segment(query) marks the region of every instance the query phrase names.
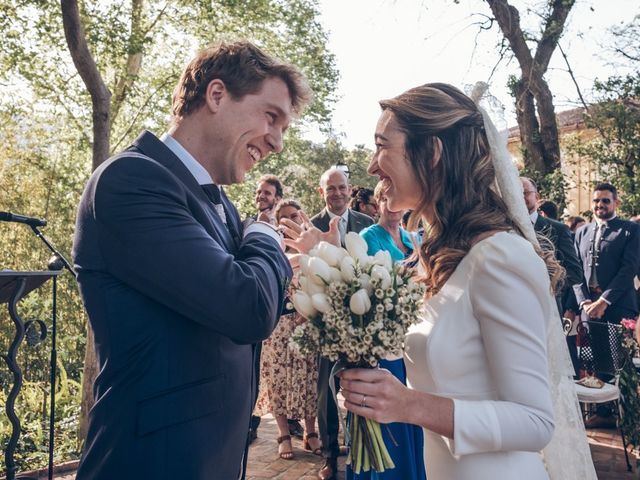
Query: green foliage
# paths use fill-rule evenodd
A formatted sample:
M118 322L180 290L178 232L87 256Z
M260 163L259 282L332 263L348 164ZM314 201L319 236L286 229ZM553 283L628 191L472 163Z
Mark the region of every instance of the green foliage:
M594 87L598 99L591 108L589 114L585 116L585 122L588 127L597 129L599 135L591 141L582 142L576 141L570 143L569 150L590 160L597 170L599 179L614 184L619 191L620 204L619 213L624 216L630 216L640 213L640 73L623 77L612 77L604 81L596 81Z
M223 38L248 38L287 61L297 64L308 76L315 98L306 115L289 129L286 151L261 165L245 185L230 187L244 214L253 213L253 192L257 175L268 170L283 176L292 197L301 199L312 213L320 204L315 188L320 173L334 161L325 148L301 139L297 125L311 122L326 132L338 76L333 55L326 49L327 37L318 20L317 3L313 0L201 0L153 2L143 0L115 1L79 1L81 18L90 49L105 82L111 92L111 148L114 152L125 148L144 128L161 134L167 127L172 89L183 66L197 49ZM0 143L0 209L46 218L50 224L42 232L69 259L77 204L91 169L92 127L92 102L70 58L64 35L59 0L0 0L0 31L4 32L0 48ZM57 409L56 462L78 456L76 436L80 396L77 382L81 381L86 340L85 315L75 281L65 272L58 281L58 356L62 389ZM22 345L19 356L26 382L16 408L25 430L16 455L22 469L45 466L47 434L44 424L44 389L48 380L50 337L36 349ZM0 267L18 270L45 270L50 253L25 225L0 224ZM50 326L51 292L50 283L21 300L18 311L25 319L40 318ZM5 308L0 310L0 352L6 352L14 333ZM6 368L0 368L0 403L4 401L12 380ZM7 438L6 417L0 413L0 445L4 448ZM346 160L350 154L336 147Z
M623 347L623 366L619 375L618 385L620 389L621 397L621 430L625 437L627 445L632 445L635 449L640 448L640 417L637 412L640 412L640 379L638 372L633 363L633 358L638 355L639 351L638 343L633 335L633 328L628 328L623 325L620 335L620 340ZM631 320L623 320L623 323L629 322L635 325L635 321Z
M49 431L50 393L48 386L42 382L24 382L16 403L16 412L19 418L22 431L14 457L19 471L31 470L46 465L48 460ZM59 373L56 383L55 427L54 440L54 462L59 463L70 459L79 457L80 451L76 439L77 424L80 411L81 383L68 377L63 365L59 362L58 367ZM6 415L0 415L0 445L6 446L12 433L12 427ZM4 389L0 389L0 407L4 413L7 398L7 393ZM5 474L3 461L0 467L0 475Z

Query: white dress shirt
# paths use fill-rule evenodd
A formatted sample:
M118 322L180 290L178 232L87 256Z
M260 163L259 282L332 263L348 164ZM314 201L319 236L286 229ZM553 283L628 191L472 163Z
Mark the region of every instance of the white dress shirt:
M159 139L178 157L200 185L212 184L214 183L209 173L178 141L169 134L165 133ZM278 231L270 225L264 222L254 222L244 229L243 236L244 237L251 233L263 233L268 235L278 242L280 246L284 248L283 240ZM223 206L214 204L214 208L226 225L226 216Z

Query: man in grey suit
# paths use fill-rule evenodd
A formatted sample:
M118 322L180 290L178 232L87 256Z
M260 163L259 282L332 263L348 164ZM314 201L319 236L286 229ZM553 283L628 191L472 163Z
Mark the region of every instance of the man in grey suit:
M312 224L321 231L325 232L329 231L329 222L336 217L340 217L338 227L341 242L344 243L344 238L347 232L357 232L373 224L372 218L348 208L351 195L351 186L345 173L341 170L334 167L322 173L319 190L325 202L325 208L319 213L310 219ZM326 358L320 358L318 385L318 421L325 462L317 476L322 480L333 479L337 478L337 458L340 452L338 440L339 422L339 412L329 387L329 379L334 363ZM336 386L338 381L336 377Z
M104 162L92 175L84 191L78 211L73 251L81 294L94 332L100 372L94 384L95 404L90 413L88 433L77 475L78 480L143 479L238 480L246 463L247 432L256 394L254 364L255 344L270 336L279 318L292 272L276 228L261 221L243 228L237 210L218 186L242 182L247 171L271 153L282 151L283 136L291 117L308 102L308 86L297 69L270 57L249 42L223 43L199 52L184 71L173 94L173 122L168 132L160 138L146 131L128 149Z

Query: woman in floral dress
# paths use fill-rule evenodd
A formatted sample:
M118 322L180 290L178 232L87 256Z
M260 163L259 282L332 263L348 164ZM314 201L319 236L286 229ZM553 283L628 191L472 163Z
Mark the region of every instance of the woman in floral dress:
M276 328L270 337L263 343L261 357L260 390L255 412L256 415L273 414L276 420L279 432L278 443L279 457L289 460L293 458L293 450L287 422L288 418L304 418L305 433L303 440L303 448L321 456L321 444L315 429L317 406L317 387L318 365L316 356L304 356L289 348L289 341L296 326L305 320L291 308L292 313L283 314ZM283 200L277 206L275 212L276 220L287 218L299 224L303 221L300 216L301 207L295 200Z

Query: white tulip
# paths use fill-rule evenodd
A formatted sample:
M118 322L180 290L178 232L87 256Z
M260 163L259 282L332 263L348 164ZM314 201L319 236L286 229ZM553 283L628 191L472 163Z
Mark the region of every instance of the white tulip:
M326 282L328 283L331 278L330 268L328 264L322 259L318 257L310 257L308 264L308 275L311 280L316 283L322 285Z
M360 289L351 296L349 304L351 310L354 314L359 315L363 315L368 312L371 307L371 303L368 292L364 289Z
M358 259L361 265L366 265L368 258L367 252L368 250L368 246L365 240L358 234L354 232L348 232L345 237L345 245L348 252L354 259Z
M342 274L340 270L334 267L330 267L330 276L331 282L342 282Z
M389 252L385 250L380 250L374 255L375 263L384 267L389 271L391 271L393 262Z
M374 265L371 271L371 277L372 279L376 278L380 280L380 287L384 290L391 286L391 277L388 270L384 267L380 265Z
M371 283L371 278L368 274L364 273L360 275L359 279L361 287L361 288L366 289L369 295L370 296L373 292L373 287Z
M324 282L323 284L316 283L312 281L308 281L307 284L307 288L303 290L310 296L314 295L318 293L325 293L325 286Z
M300 270L303 275L308 275L308 268L309 256L305 254L301 254L299 257L299 262Z
M333 267L336 267L340 265L340 262L343 256L342 249L322 240L317 247L318 252L318 256L324 260L327 264Z
M300 275L298 278L298 283L300 287L301 290L307 292L308 290L308 280L304 275Z
M317 293L312 296L311 299L313 307L320 312L323 313L329 312L332 308L328 298L326 294L322 293Z
M316 315L317 312L312 303L311 297L302 291L298 291L294 293L292 300L295 309L299 313L305 318L309 319Z
M355 273L356 266L355 262L353 258L349 256L345 256L342 260L340 265L340 269L343 278L345 282L349 283L356 279L356 275L356 271Z

